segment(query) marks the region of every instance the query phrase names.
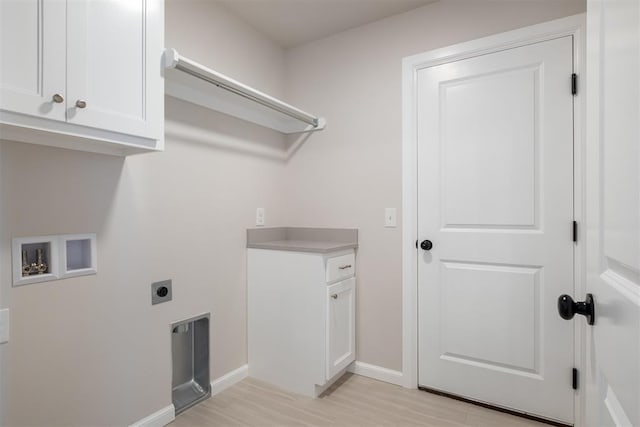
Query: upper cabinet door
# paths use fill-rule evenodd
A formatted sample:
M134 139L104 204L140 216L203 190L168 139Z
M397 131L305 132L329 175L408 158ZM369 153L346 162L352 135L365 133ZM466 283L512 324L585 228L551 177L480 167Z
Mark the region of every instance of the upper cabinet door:
M68 47L67 86L67 121L71 123L154 139L162 139L163 102L163 83L160 66L163 47L163 8L160 0L68 0L67 5L67 43Z
M66 2L62 0L1 0L0 5L0 110L9 111L61 121L65 121L65 78L66 50L65 46L66 28Z

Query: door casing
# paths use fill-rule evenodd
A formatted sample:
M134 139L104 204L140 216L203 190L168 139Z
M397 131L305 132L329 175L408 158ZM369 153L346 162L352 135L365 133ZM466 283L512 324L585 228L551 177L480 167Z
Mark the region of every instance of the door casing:
M417 236L418 175L417 154L417 100L416 91L417 71L423 68L557 38L569 35L573 37L573 60L574 71L578 76L578 91L574 98L574 162L573 166L574 188L574 220L578 222L578 232L574 258L574 295L582 295L586 292L585 279L585 269L586 257L584 241L584 200L585 176L584 172L586 93L585 29L586 14L579 14L467 42L434 50L404 58L402 65L402 113L403 127L402 150L402 177L403 199L402 205L403 243L402 257L403 321L402 331L403 353L402 381L405 388L418 388L418 326L417 265L416 240L426 236ZM574 322L574 363L579 372L586 373L585 344L585 322ZM584 425L584 390L579 387L574 397L574 420L576 426ZM571 88L571 76L567 76L567 91Z

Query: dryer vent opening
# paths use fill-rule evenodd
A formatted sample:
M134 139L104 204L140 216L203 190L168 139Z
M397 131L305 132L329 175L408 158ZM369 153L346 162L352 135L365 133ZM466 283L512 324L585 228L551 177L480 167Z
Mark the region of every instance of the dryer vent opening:
M210 396L209 339L209 326L210 314L206 314L171 324L172 359L172 399L176 414L181 412Z

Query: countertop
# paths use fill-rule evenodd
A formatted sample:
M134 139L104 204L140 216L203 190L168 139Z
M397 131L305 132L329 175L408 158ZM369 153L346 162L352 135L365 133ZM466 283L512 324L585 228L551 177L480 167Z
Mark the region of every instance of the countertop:
M267 228L251 229L247 230L247 248L318 253L327 253L357 248L358 244L358 229L302 228L282 227L277 228Z

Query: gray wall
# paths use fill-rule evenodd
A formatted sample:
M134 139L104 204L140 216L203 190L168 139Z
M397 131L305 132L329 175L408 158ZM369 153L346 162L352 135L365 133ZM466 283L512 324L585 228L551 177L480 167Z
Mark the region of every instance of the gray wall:
M282 225L286 207L283 197L284 163L259 154L267 147L281 150L284 142L281 135L168 97L166 103L167 131L166 152L120 158L10 142L0 142L0 160L2 252L0 302L11 307L11 342L0 347L7 364L2 366L4 415L0 425L127 425L171 404L170 340L169 323L204 312L211 312L211 374L214 379L246 363L246 328L245 229L254 225L256 207L266 207L268 224ZM188 2L173 0L166 5L166 45L277 96L283 96L284 51L209 2ZM11 288L10 255L11 236L96 232L98 239L98 275ZM173 303L150 306L150 283L167 278L173 278Z
M286 191L291 199L288 218L290 226L303 225L359 228L360 245L358 253L357 360L395 370L402 369L401 327L402 309L401 228L384 228L384 207L397 207L399 222L401 218L401 60L405 56L585 11L585 1L527 0L514 1L442 0L432 4L287 51L287 99L292 103L325 115L328 127L310 143L303 146L287 165Z

